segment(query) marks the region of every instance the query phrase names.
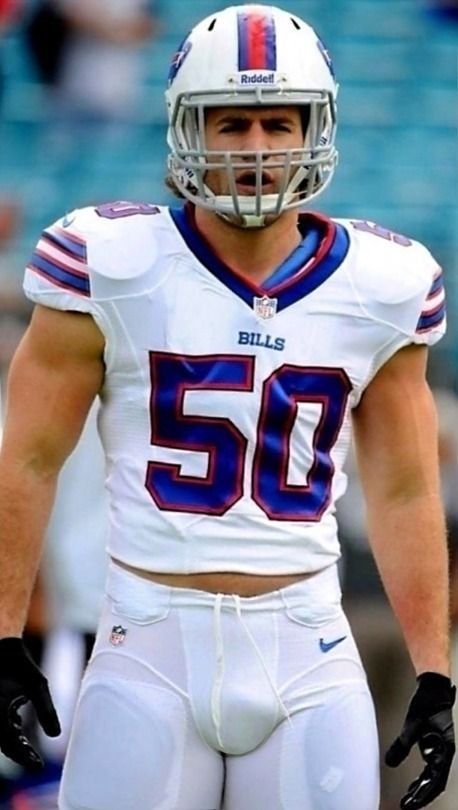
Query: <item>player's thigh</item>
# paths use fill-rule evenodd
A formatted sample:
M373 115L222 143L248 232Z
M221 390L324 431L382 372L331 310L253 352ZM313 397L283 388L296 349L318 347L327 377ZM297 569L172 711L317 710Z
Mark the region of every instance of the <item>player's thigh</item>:
M283 721L264 744L243 757L228 757L226 764L226 782L224 810L264 810L268 807L277 810L379 810L379 754L377 733L372 698L364 684L355 684L332 690L324 704L298 712L289 720Z
M198 735L185 700L171 690L136 680L125 680L97 672L86 677L77 709L61 785L59 804L60 810L210 810L219 807L223 781L223 766L221 756L206 746Z

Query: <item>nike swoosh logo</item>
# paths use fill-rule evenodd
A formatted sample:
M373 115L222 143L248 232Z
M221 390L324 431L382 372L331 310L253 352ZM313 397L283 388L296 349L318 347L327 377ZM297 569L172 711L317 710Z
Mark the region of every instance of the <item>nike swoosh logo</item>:
M327 642L321 637L319 641L320 648L323 653L327 653L337 645L347 638L344 636L337 639Z

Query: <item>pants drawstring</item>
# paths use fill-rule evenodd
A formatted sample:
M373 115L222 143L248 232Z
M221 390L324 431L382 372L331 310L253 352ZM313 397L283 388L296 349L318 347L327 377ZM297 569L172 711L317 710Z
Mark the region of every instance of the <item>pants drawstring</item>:
M275 684L270 674L261 652L247 624L243 618L242 613L240 599L238 595L234 594L232 597L234 601L238 618L248 638L251 643L260 662L267 680L273 692L277 699L286 719L291 723L291 717L289 712L281 697L280 693Z
M225 667L221 620L221 608L224 595L220 593L216 595L214 610L215 651L216 652L215 673L211 696L211 709L212 719L214 723L218 743L221 748L224 748L221 733L221 696Z

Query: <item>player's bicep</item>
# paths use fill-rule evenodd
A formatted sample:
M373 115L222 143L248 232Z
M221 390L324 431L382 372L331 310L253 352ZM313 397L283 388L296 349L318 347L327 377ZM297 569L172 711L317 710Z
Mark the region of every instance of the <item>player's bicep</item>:
M410 346L401 350L385 364L368 387L359 405L353 413L353 424L359 471L367 500L375 505L392 498L406 499L422 494L430 494L438 488L437 420L433 398L425 377L427 349L419 346Z
M74 312L62 312L37 305L28 329L13 359L8 379L6 416L3 440L3 453L11 456L17 464L22 464L42 475L55 474L77 442L90 406L101 387L104 373L103 356L104 339L91 316Z

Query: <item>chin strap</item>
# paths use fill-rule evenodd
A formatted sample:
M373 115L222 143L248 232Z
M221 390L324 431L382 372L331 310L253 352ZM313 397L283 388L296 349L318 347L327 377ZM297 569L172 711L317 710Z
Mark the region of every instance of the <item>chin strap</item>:
M265 227L267 215L273 219L279 217L282 211L275 211L278 199L278 194L261 195L261 209L266 208L270 210L257 214L252 211L256 206L256 198L248 196L244 197L238 197L239 208L240 214L236 213L233 196L228 195L211 195L215 205L215 212L224 219L234 225L244 229Z
M252 229L265 227L266 223L265 224L266 215L257 216L253 215L244 215L238 216L235 214L230 214L219 211L214 212L221 218L232 225L241 229Z
M242 215L241 219L242 223L241 227L246 229L251 228L260 228L265 227L265 220L266 216L264 215L259 216L249 215Z

